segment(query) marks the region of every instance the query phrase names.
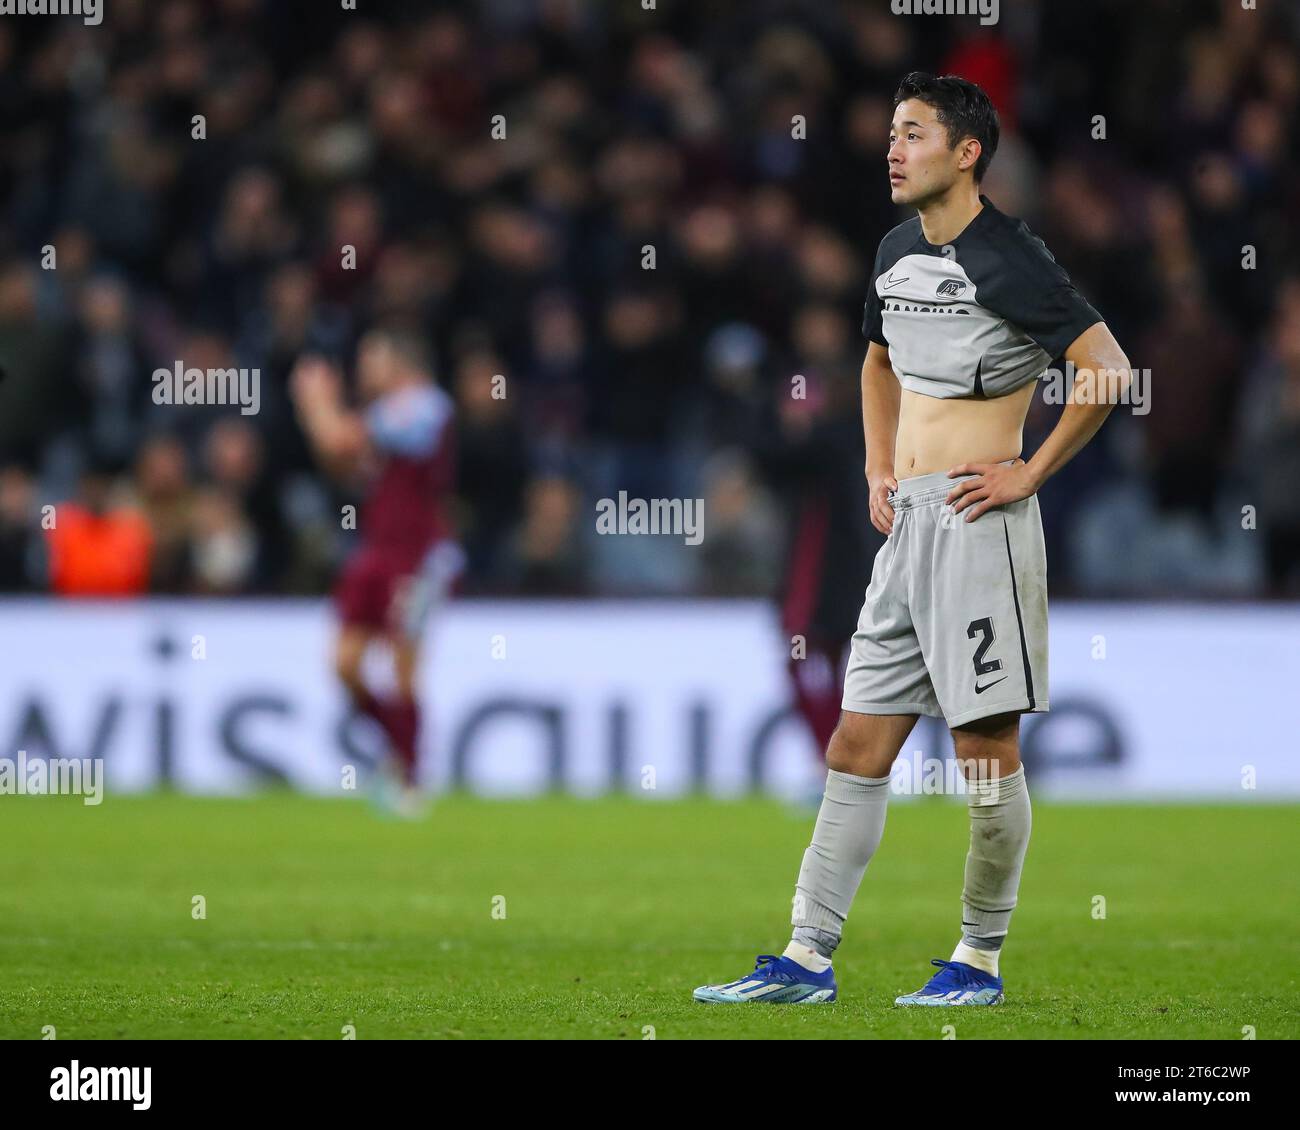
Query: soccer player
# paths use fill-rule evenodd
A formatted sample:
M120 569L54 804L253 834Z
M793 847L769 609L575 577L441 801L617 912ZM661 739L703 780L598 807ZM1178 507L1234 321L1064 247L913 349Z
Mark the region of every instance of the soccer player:
M291 389L301 425L322 464L332 474L348 482L368 480L368 494L357 523L360 543L345 565L333 594L341 622L335 653L335 668L356 709L376 720L388 736L398 787L394 808L403 815L416 815L420 809L416 781L420 712L415 691L422 629L431 611L447 596L461 570L463 557L452 536L448 510L454 475L453 407L449 397L433 382L431 363L421 340L404 332L375 330L362 337L357 354L357 385L364 408L357 412L345 405L342 378L337 368L319 357L303 358L295 367ZM386 644L391 650L396 687L394 695L381 697L370 690L363 675L363 660L371 644Z
M695 989L696 1001L814 1003L836 999L832 961L853 898L882 837L892 766L920 714L944 717L967 781L971 836L965 868L960 935L954 951L922 988L895 1000L898 1005L996 1005L1004 999L998 956L1007 934L1030 834L1030 804L1018 750L1019 715L1048 709L1046 559L1036 491L1092 438L1128 381L1128 362L1098 313L1076 292L1066 273L1022 222L1002 214L978 188L999 142L998 117L986 93L963 78L911 73L897 90L887 155L892 200L919 213L884 236L875 260L862 329L869 342L861 377L870 519L887 540L877 555L851 647L840 720L827 749L827 783L810 845L804 855L793 902L793 939L782 955L761 955L754 971L732 982ZM1078 370L1059 423L1028 462L1020 458L1023 426L1038 378L1061 355Z

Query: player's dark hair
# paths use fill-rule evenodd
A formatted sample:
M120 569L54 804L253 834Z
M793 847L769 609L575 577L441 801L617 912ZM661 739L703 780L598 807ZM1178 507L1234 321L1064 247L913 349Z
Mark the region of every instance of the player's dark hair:
M998 115L988 95L976 84L954 75L937 76L917 71L905 75L896 92L893 103L895 109L903 100L916 99L936 110L937 121L944 126L950 150L967 137L980 141L981 153L973 169L974 182L980 183L996 151L1000 134Z

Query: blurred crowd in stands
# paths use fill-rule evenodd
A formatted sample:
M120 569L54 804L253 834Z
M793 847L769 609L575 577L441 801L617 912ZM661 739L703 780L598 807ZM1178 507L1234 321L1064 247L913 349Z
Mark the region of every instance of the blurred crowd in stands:
M356 338L372 325L411 326L427 336L458 413L458 520L469 559L467 591L512 594L769 594L792 550L793 492L824 489L772 456L830 414L857 435L861 303L877 242L906 216L889 203L884 160L894 87L912 69L961 74L986 87L1002 115L1002 142L983 191L1039 233L1150 380L1150 414L1117 409L1098 439L1041 492L1054 592L1081 595L1295 595L1300 572L1300 4L1004 0L994 27L973 16L894 15L887 0L580 0L481 0L462 4L244 0L109 0L102 25L38 16L0 18L0 587L4 592L322 593L356 534L340 527L339 508L359 492L320 473L295 421L286 380L300 354L326 353L350 368ZM704 539L596 536L595 500L628 496L704 498ZM152 372L184 366L261 370L260 411L153 404ZM1026 454L1048 433L1060 408L1039 403L1029 417Z

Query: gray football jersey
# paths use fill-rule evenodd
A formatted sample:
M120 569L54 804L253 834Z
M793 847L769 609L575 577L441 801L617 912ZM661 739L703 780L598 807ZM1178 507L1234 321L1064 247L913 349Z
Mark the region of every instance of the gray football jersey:
M926 241L918 216L894 228L883 238L876 258L862 326L864 337L888 348L891 366L904 389L939 398L1007 395L1038 377L1082 332L1103 318L1082 298L1044 244L1022 221L1000 213L984 195L983 208L946 249Z

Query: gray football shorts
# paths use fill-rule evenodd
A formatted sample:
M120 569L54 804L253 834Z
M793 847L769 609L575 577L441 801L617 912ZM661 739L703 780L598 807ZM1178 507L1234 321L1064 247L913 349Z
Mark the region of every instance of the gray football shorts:
M889 499L895 515L892 532L876 556L849 656L842 709L862 714L922 714L943 717L952 728L998 713L1047 711L1048 632L1045 546L1037 495L987 511L971 523L944 501L959 480L939 472L901 480Z

